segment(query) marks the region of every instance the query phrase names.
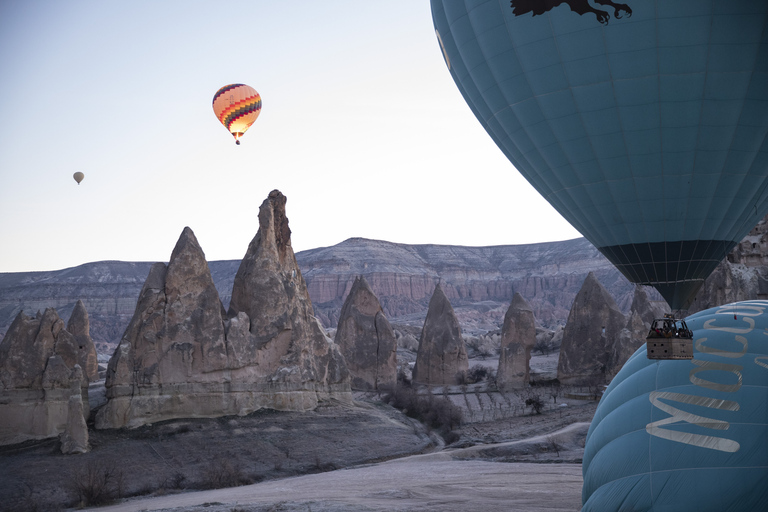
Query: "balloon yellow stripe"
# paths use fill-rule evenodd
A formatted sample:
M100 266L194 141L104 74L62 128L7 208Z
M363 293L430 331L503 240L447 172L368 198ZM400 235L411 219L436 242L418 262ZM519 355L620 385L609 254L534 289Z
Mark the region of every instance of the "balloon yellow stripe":
M244 105L240 108L234 111L231 111L222 121L223 124L228 127L235 121L250 113L259 113L261 106L261 102L259 101L248 105Z
M229 116L232 111L237 110L241 108L246 105L254 103L261 103L260 96L253 96L248 98L238 101L224 109L219 116L220 121L223 123L225 119Z

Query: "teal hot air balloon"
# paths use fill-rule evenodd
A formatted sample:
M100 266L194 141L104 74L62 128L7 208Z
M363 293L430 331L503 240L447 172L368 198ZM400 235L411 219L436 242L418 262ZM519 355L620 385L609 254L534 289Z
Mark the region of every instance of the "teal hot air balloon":
M663 361L648 360L644 346L631 357L610 384L598 406L587 437L583 462L583 512L626 511L768 511L768 336L768 301L750 301L710 309L688 317L687 323L693 331L695 356L693 360Z
M438 41L450 73L476 117L512 163L563 217L595 245L631 282L655 286L674 310L687 309L703 281L723 258L768 212L768 2L764 0L627 0L625 5L602 0L431 0L432 13Z

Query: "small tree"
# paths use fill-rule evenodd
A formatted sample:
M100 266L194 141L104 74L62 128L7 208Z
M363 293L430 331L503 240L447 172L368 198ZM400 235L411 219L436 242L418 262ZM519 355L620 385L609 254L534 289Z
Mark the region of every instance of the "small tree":
M538 352L543 355L548 356L551 350L551 346L549 341L541 340L537 340L533 348L533 350Z
M549 435L546 439L547 441L547 445L549 449L556 452L557 457L561 456L560 455L560 452L561 446L557 438L553 435Z
M553 403L557 403L557 398L560 394L561 390L559 384L554 384L556 385L552 385L549 389L549 394L552 399L553 397Z
M535 414L541 414L544 404L540 397L537 395L533 395L525 400L525 405L531 407L532 413L535 412Z

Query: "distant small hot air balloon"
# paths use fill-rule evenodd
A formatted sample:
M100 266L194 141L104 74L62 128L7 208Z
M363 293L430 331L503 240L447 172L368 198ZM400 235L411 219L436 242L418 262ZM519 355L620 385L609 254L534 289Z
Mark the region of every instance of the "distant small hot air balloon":
M256 120L260 114L262 103L259 93L250 86L242 84L230 84L219 89L214 96L212 103L214 113L227 130L234 136L237 145L240 145L240 138Z
M84 173L80 172L75 172L73 175L74 180L76 181L79 186L80 182L84 179Z

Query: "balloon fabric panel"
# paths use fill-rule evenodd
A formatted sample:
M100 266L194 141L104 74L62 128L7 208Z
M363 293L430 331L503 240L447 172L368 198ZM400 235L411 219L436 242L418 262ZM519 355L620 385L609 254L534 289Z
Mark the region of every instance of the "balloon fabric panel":
M584 484L582 493L583 511L622 510L672 510L679 511L768 510L768 345L768 301L746 301L702 311L685 319L694 336L694 359L673 361L647 360L644 346L633 354L608 387L598 406L587 436L583 461Z
M670 2L662 0L628 0L626 5L575 1L467 1L431 0L433 19L440 48L452 77L473 113L512 163L543 196L633 282L656 286L674 309L687 307L701 284L722 258L768 211L768 2L757 0L713 4L709 2Z

